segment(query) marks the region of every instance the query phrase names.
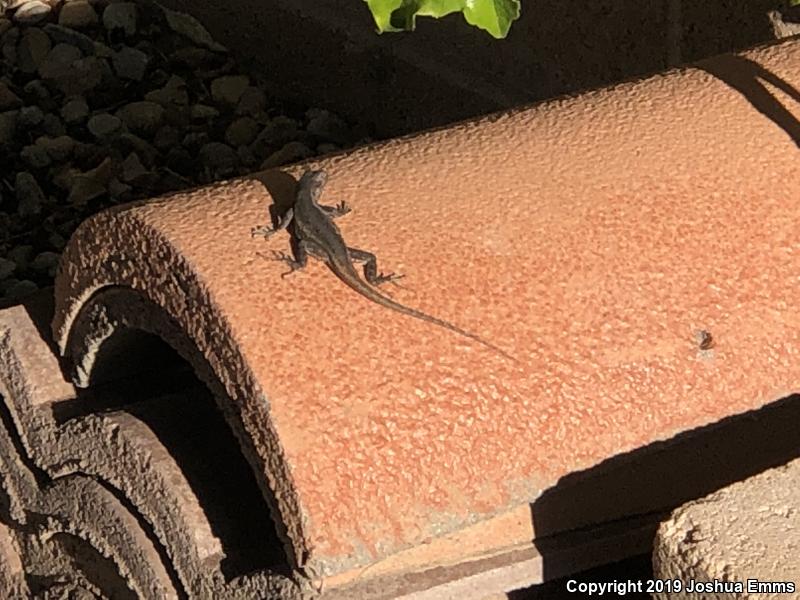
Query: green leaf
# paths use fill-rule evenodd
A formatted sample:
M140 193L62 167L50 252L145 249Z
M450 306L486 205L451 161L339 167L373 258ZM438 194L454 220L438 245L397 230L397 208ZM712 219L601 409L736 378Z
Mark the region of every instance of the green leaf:
M469 24L476 26L487 31L494 37L500 39L505 38L512 22L520 16L520 4L518 0L474 0L463 10L465 19Z
M462 12L467 22L488 32L495 38L505 38L512 22L518 18L520 13L520 0L363 0L368 4L380 33L388 31L414 31L416 16L440 18L455 12Z
M390 31L401 31L402 29L394 28L391 24L391 14L402 6L407 0L365 0L371 11L379 33Z

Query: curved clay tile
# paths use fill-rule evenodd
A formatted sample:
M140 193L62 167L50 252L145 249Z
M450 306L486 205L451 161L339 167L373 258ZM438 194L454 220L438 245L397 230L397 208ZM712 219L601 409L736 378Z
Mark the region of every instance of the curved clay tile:
M267 206L290 198L299 166L99 213L81 225L66 248L56 284L53 334L76 382L100 405L122 377L141 373L143 330L164 339L190 363L216 399L275 521L296 579L311 579L331 597L357 597L343 587L351 583L364 598L440 586L466 598L467 588L506 589L628 552L609 524L674 506L674 481L635 486L636 462L620 456L762 405L799 388L794 362L800 343L793 302L800 267L796 200L800 45L791 41L633 82L366 148L317 163L331 173L323 202L347 201L353 209L339 224L350 245L376 252L382 268L406 276L385 290L398 301L473 331L516 359L509 359L475 342L368 302L338 281L325 266L312 261L305 272L282 278L285 267L270 257L289 248L286 233L266 241L250 238L250 228L267 222ZM286 573L227 575L208 510L194 495L200 485L163 445L163 434L109 408L90 417L92 403L65 385L51 355L48 368L32 366L25 376L43 380L38 409L26 386L7 388L11 404L33 406L15 422L26 449L51 476L88 472L120 492L164 551L173 585L199 597L208 589L272 589L276 597L298 593ZM647 545L646 524L630 521L624 533ZM565 554L558 568L547 561L567 547L594 554L594 559ZM194 416L191 401L179 410L191 436ZM28 351L23 339L11 354L20 362ZM608 471L604 489L589 475ZM117 561L132 566L143 551ZM122 452L132 463L112 460Z

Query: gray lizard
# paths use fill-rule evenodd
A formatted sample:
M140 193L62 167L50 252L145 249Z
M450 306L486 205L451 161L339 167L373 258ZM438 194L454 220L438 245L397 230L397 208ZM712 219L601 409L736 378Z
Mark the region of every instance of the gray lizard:
M348 247L333 218L350 212L350 208L343 201L335 207L321 206L318 201L327 180L327 172L320 170L310 170L305 172L299 180L294 203L283 216L275 228L265 226L254 228L251 232L253 236L260 235L266 238L284 228L289 228L294 257L281 253L276 253L276 259L287 263L291 269L284 276L305 267L309 255L324 261L339 279L364 297L381 306L444 328L478 342L512 360L517 360L501 349L478 336L462 329L453 324L401 304L380 293L373 287L400 277L394 274L378 273L375 255L365 251ZM354 266L354 261L364 263L364 274L366 281L359 276Z

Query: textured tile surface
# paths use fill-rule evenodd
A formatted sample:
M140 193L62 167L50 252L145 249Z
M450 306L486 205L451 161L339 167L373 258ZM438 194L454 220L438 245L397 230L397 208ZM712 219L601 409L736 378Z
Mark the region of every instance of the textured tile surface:
M54 334L63 352L82 308L107 285L127 287L161 307L204 359L229 396L253 464L270 487L297 561L317 573L337 573L531 502L562 477L613 456L769 402L799 388L800 319L793 307L800 262L797 141L800 110L794 89L800 82L800 45L790 42L663 75L363 149L322 163L332 174L323 201L348 200L354 211L339 222L350 245L377 252L380 268L405 274L398 287L386 287L396 300L453 322L492 341L519 359L516 363L450 333L370 304L343 285L320 263L283 280L284 266L258 254L289 250L286 234L264 241L250 238L250 228L267 220L266 206L292 190L283 174L232 182L98 215L82 225L68 246L58 282ZM103 337L88 315L85 330ZM703 343L701 329L714 338Z
M735 484L698 501L689 503L674 512L660 527L654 547L654 577L677 579L687 586L697 587L692 581L712 586L707 593L688 592L684 589L678 593L654 595L660 600L668 598L681 600L691 598L723 599L731 597L762 600L800 597L800 564L796 558L800 542L800 459L788 464ZM742 589L735 589L737 583Z

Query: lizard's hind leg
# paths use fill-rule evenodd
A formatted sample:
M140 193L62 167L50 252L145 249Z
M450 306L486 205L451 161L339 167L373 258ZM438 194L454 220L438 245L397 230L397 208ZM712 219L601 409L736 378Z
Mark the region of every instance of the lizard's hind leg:
M351 259L355 262L363 263L364 274L366 281L373 285L378 286L384 283L394 281L403 277L403 274L387 273L387 274L377 272L377 260L375 255L369 252L354 248L347 247Z

